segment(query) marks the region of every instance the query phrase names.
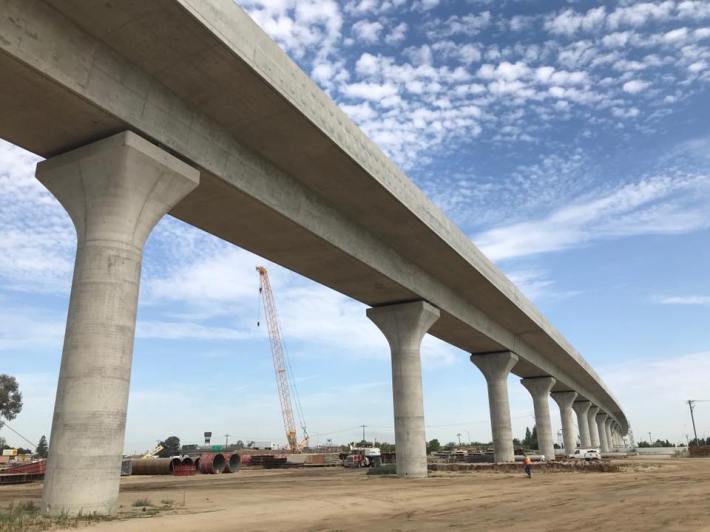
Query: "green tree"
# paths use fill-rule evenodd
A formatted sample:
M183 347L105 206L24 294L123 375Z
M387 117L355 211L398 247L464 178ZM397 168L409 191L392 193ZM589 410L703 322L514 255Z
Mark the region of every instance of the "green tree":
M529 427L526 427L525 434L524 439L523 437L522 443L524 447L529 448L532 435L531 431Z
M45 435L42 435L37 446L36 450L36 454L41 458L47 458L48 454L48 445L47 440Z
M164 448L159 452L158 456L162 458L166 458L180 454L180 439L176 436L170 436L160 443Z
M532 430L528 427L526 427L525 437L522 442L523 449L538 449L538 443L536 426L533 426Z
M22 409L22 395L19 391L19 387L16 378L5 374L0 374L0 418L4 418L9 421L13 420ZM0 419L0 428L4 425L3 421Z
M235 444L236 449L243 449L245 446L243 441L241 440L237 440L237 441Z
M427 444L427 453L430 454L434 452L440 451L441 445L438 439L431 439Z

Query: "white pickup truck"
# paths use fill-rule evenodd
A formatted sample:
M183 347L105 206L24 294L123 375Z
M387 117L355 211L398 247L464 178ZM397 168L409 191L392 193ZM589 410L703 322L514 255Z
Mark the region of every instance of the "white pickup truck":
M596 460L601 460L601 452L597 449L576 449L574 453L567 456L571 459L581 459L589 461Z

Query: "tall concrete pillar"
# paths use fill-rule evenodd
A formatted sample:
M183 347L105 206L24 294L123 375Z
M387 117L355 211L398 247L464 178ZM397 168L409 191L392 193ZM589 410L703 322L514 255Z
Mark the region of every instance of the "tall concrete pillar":
M580 434L580 444L582 448L588 448L592 446L589 425L588 413L592 403L588 401L575 401L572 406L577 416L578 425Z
M610 449L605 425L606 420L608 416L607 414L602 412L596 415L596 420L598 431L600 444L600 448L602 453L608 453Z
M502 352L471 355L470 359L482 372L487 382L490 415L495 458L495 462L514 462L514 452L511 420L508 393L507 380L508 374L518 361L518 356L511 352L506 351Z
M610 416L606 418L604 426L607 437L607 442L610 452L614 450L615 444L613 437L611 428L614 421Z
M401 477L427 477L426 441L422 389L420 350L422 338L439 317L439 310L425 301L417 301L367 309L367 315L385 335L391 350L392 377L397 475Z
M589 428L590 432L591 446L595 448L599 448L601 444L596 417L600 409L597 405L592 405L589 409L588 414Z
M529 391L532 396L535 416L538 445L538 451L545 455L546 460L555 460L554 438L552 431L549 407L549 398L550 392L556 381L553 377L538 377L536 378L527 378L521 379L521 383Z
M41 510L52 513L111 513L118 495L143 245L151 230L161 217L198 185L200 172L131 132L124 132L44 161L37 166L37 176L68 211L77 231L77 250L54 413Z
M577 439L577 434L575 429L573 405L578 393L571 391L564 392L553 392L551 395L558 405L560 410L565 454L566 456L575 452Z

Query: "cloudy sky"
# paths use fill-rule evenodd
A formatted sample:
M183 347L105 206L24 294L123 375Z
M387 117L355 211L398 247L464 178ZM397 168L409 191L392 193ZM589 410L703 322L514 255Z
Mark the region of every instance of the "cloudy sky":
M685 399L710 399L710 99L710 1L606 2L531 0L243 0L238 3L472 239L507 274L598 371L624 406L637 439L660 437L682 442L691 430ZM186 442L198 442L204 429L233 438L285 441L267 339L259 320L257 257L166 216L150 236L145 252L125 450L144 450L173 432ZM25 410L11 426L34 441L49 434L75 246L74 230L62 207L32 178L37 157L0 140L0 371L17 375L25 397ZM303 409L314 442L355 440L366 423L368 437L393 440L390 376L387 343L365 317L365 307L268 262ZM485 383L465 354L427 336L423 350L427 435L442 440L490 439ZM533 423L531 399L516 379L510 379L513 426L518 437ZM710 437L710 402L697 408L698 433ZM4 428L0 434L15 444L24 443ZM558 409L553 403L553 424L559 429Z

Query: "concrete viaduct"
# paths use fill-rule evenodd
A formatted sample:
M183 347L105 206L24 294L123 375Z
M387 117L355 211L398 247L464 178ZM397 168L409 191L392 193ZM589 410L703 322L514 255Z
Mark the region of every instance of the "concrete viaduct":
M506 378L511 371L531 393L542 453L554 457L548 398L552 397L561 409L565 451L576 448L578 424L580 444L610 450L629 429L623 410L593 369L491 262L470 241L231 0L111 0L0 0L0 137L46 158L37 168L37 176L67 210L76 226L78 245L55 408L42 506L45 512L111 512L117 499L143 245L155 223L167 213L369 305L368 315L390 342L398 475L408 477L427 476L420 363L420 342L427 332L467 352L487 381L496 461L514 460Z

